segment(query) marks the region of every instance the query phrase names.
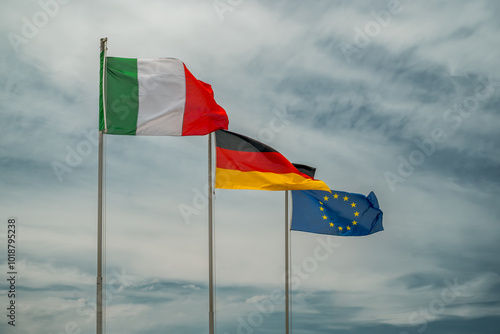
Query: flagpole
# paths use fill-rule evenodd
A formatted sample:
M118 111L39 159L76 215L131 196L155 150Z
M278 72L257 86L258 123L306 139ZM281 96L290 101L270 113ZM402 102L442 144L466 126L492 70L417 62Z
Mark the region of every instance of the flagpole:
M209 334L215 334L215 322L214 289L214 281L213 258L214 258L213 249L213 183L212 159L213 151L212 144L213 132L208 135L208 200L209 198L208 209L209 220L208 222L209 244Z
M103 225L102 215L103 189L102 184L103 186L103 133L101 130L99 133L99 146L98 169L98 224L97 231L98 235L97 239L97 286L96 305L97 303L96 312L96 318L97 334L102 334L103 324L103 300L102 295L103 289L102 266L103 242L103 237L102 233Z
M289 210L288 206L289 192L287 189L285 192L285 311L286 323L285 327L286 331L286 334L289 334L289 280L290 276L289 267L289 227L288 229L289 221Z
M97 271L96 294L96 334L103 334L103 190L104 148L104 144L103 131L99 131L98 156L98 215L97 238ZM100 45L100 49L101 53L104 52L104 58L105 58L107 38L101 38ZM103 97L103 103L105 104L104 95ZM103 74L105 70L103 67ZM104 89L104 82L103 84L103 91Z

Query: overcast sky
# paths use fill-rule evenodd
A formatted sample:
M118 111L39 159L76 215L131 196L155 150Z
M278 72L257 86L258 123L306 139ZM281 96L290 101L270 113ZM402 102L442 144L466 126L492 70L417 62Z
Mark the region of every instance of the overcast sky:
M374 191L383 210L385 231L367 237L349 238L292 232L293 293L292 328L294 333L448 334L497 333L500 326L500 209L498 198L500 194L500 44L499 1L348 1L152 0L136 1L19 0L2 2L0 14L0 164L1 276L7 277L7 218L17 218L16 328L7 325L7 284L2 282L0 333L95 333L95 297L97 210L97 145L100 37L108 37L109 56L140 58L176 57L199 79L212 84L217 102L228 112L230 130L250 136L277 149L291 161L317 167L316 177L325 181L332 189L365 194ZM106 209L107 333L208 333L207 137L106 137ZM284 333L284 192L217 190L215 204L217 307L217 333Z

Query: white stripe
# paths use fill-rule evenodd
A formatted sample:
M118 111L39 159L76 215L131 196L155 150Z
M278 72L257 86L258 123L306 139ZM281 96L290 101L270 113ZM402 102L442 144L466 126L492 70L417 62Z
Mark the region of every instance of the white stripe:
M167 135L178 136L182 135L183 118L185 105L186 94L185 75L183 63L177 59L169 58L164 59L138 59L137 64L139 91L139 106L136 135Z

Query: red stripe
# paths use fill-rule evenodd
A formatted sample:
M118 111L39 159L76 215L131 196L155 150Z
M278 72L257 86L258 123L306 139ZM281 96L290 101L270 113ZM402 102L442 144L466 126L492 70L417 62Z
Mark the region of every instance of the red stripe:
M182 135L204 135L220 129L228 130L228 120L227 115L224 109L218 105L214 99L213 91L210 85L196 79L184 65L186 85L186 97L183 124Z
M248 152L229 150L218 147L216 148L217 162L217 168L237 170L244 172L252 171L278 173L276 174L294 173L309 179L314 179L302 173L289 161L282 155L277 152Z

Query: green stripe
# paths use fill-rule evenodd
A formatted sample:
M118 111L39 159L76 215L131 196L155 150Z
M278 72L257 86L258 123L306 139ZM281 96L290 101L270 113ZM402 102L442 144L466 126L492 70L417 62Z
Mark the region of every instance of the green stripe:
M119 135L136 135L136 130L139 105L139 90L137 72L137 59L109 57L107 57L106 76L106 109L107 133Z

